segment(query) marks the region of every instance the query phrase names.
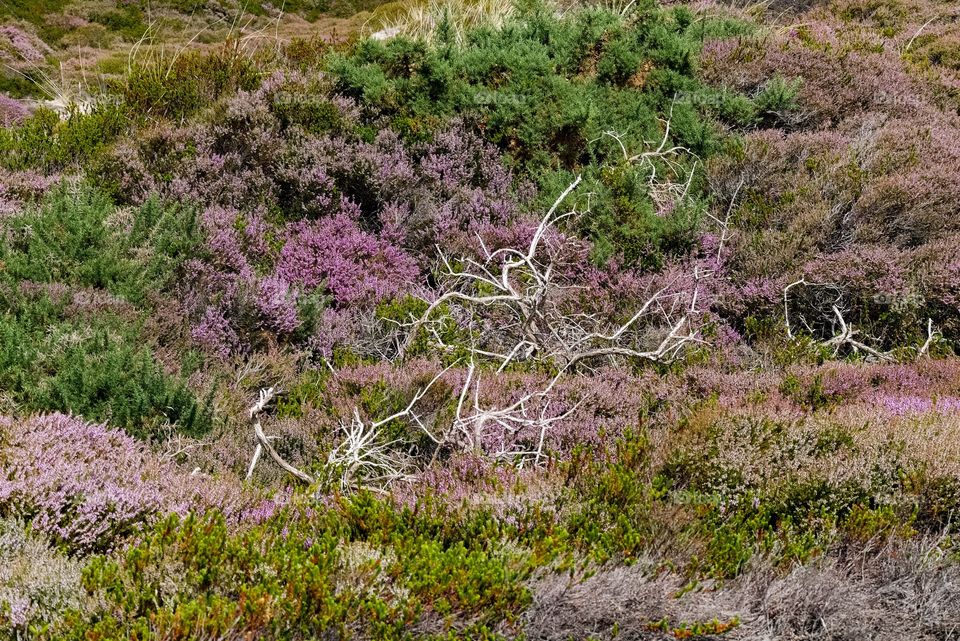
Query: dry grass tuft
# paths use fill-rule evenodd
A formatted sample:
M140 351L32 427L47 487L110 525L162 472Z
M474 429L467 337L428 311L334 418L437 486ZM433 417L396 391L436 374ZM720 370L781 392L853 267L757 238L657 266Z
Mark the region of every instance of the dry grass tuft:
M424 0L400 5L392 4L379 11L369 23L365 33L379 40L400 35L423 41L432 42L444 35L461 45L469 30L482 26L499 28L516 14L514 0Z

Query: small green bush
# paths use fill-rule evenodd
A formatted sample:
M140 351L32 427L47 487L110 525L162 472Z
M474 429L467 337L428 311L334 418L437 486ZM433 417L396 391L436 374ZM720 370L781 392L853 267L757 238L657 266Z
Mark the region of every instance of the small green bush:
M137 327L131 327L126 320L104 315L92 321L73 321L63 318L65 305L42 299L31 304L24 303L13 313L0 313L0 386L23 411L36 412L59 411L80 415L92 421L108 421L133 435L143 438L155 437L162 426L171 423L184 433L200 436L212 427L212 412L209 405L201 403L183 382L165 374L143 342Z
M262 524L231 533L221 515L167 519L118 559L96 558L84 572L83 584L88 594L99 599L103 606L90 616L76 611L69 617L64 639L122 639L137 638L195 639L226 634L246 634L267 639L311 638L325 634L346 636L349 631L380 639L407 639L409 627L433 614L442 617L458 614L471 622L462 629L449 631L449 639L492 638L489 626L512 620L530 598L521 582L526 574L523 562L488 550L487 537L472 537L468 531L450 532L448 537L438 536L437 529L458 522L445 515L398 510L365 495L318 514L314 509L293 508L282 510Z
M128 129L128 114L121 106L109 99L96 104L87 112L75 109L62 119L57 113L45 108L38 109L32 116L18 126L0 129L0 167L11 170L37 169L52 172L77 165L96 157L123 132Z
M162 118L181 120L214 103L221 97L242 90L250 90L258 86L266 61L243 53L235 43L228 42L212 52L202 53L189 51L171 59L161 58L146 60L135 65L130 72L116 87L126 109L139 117Z
M60 411L76 413L92 420L107 420L137 436L150 437L163 423L175 423L184 433L199 434L209 430L213 421L209 405L200 403L181 381L164 373L143 336L140 305L156 304L198 242L195 216L191 209L151 201L134 211L131 221L111 220L118 212L104 196L84 188L74 193L62 185L39 207L8 219L8 230L0 249L0 387L25 411Z

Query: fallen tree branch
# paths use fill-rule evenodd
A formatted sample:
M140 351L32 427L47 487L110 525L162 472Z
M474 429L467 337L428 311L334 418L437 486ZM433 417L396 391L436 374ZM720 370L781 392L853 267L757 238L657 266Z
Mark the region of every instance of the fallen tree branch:
M342 491L347 491L356 486L374 489L379 485L386 486L398 480L408 480L414 477L407 472L411 465L409 458L402 453L397 446L406 444L398 438L385 443L380 437L381 428L396 420L405 419L417 427L435 443L439 445L443 442L435 436L415 411L415 407L439 379L450 370L450 366L434 376L428 384L418 390L404 409L378 421L364 422L356 406L350 421L341 421L340 430L345 438L328 455L326 465L328 473L339 475L337 482Z
M933 342L934 338L937 334L933 327L933 322L931 318L928 318L927 325L927 338L926 340L918 352L917 359L921 358L927 354L931 345Z
M843 318L842 314L838 308L834 305L832 309L841 327L841 331L831 339L822 343L826 346L834 346L834 357L838 356L840 348L844 345L850 345L856 351L862 351L880 360L891 362L895 362L896 359L888 352L881 352L853 338L856 333L853 328L852 324L848 325Z
M249 409L249 416L256 436L258 440L258 445L253 455L246 479L250 479L263 450L267 451L271 458L283 469L295 477L309 485L316 481L309 475L290 464L277 452L264 432L258 416L275 396L274 387L259 390L258 400Z
M501 372L513 361L538 360L554 364L564 370L589 359L624 357L661 362L673 361L687 344L698 340L695 327L684 333L679 329L690 325L690 314L694 313L700 278L697 274L689 313L681 313L678 304L684 294L669 291L677 279L649 295L636 312L625 323L612 325L595 315L580 313L569 307L579 301L570 298L569 291L585 287L574 282L560 282L560 254L567 242L543 249L544 240L558 221L576 212L557 214L560 204L581 182L579 175L556 200L540 221L526 249L503 248L490 252L480 240L486 256L484 262L464 257L456 268L441 251L439 280L446 290L429 303L425 312L409 324L407 336L399 354L403 358L424 329L440 349L453 351L454 347L444 343L440 323L454 316L485 324L489 329L471 345L472 357L498 360ZM636 347L641 331L666 331L664 342L654 350ZM444 304L453 306L453 311L439 319L434 315Z
M819 341L820 345L831 348L834 359L838 357L842 348L848 345L855 353L862 352L878 360L886 362L896 362L895 350L882 351L857 338L858 333L851 324L846 321L839 306L841 297L838 293L828 304L822 298L814 304L814 308L820 310L821 318L818 324L822 326L826 323L825 317L830 316L834 328L839 328L831 338ZM836 293L840 291L837 286L827 283L813 283L801 278L785 286L783 291L784 303L784 320L788 338L795 339L790 318L790 290L798 286L816 286L826 288ZM927 354L936 336L932 319L927 320L927 339L916 352L916 357L920 358ZM800 319L812 334L816 333L801 315ZM829 304L829 313L825 308Z

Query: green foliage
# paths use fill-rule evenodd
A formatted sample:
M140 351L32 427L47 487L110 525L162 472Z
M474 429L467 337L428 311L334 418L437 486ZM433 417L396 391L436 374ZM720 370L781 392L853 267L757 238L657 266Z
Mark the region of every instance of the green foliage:
M431 320L443 319L443 322L434 328L442 342L455 348L441 355L441 360L446 366L458 362L467 362L471 357L469 332L461 327L449 317L449 306L442 304L431 313ZM393 299L380 304L377 309L377 317L391 325L408 324L423 317L428 307L426 302L414 296L406 296L401 298ZM410 357L423 356L431 353L431 338L426 328L421 328L405 353Z
M0 128L0 167L12 170L38 169L50 172L73 166L93 158L118 136L128 128L128 114L118 105L108 100L93 106L89 113L74 109L63 120L53 111L43 108L39 109L23 123L15 127Z
M80 285L107 289L126 279L135 268L132 262L119 255L120 248L111 240L111 233L104 222L114 208L101 196L91 191L73 195L63 185L39 210L27 212L13 219L8 226L9 242L0 246L0 258L4 265L4 278L14 282L29 281L49 283L68 282Z
M88 109L74 108L63 118L52 110L41 108L19 126L0 129L0 168L15 170L35 169L50 173L99 160L106 149L121 135L137 129L150 119L183 119L216 102L220 97L256 87L267 63L263 56L246 54L234 43L227 43L209 53L189 52L169 58L161 57L139 61L120 81L114 81L110 91ZM117 28L134 33L139 27L124 22L109 12L103 20L117 20ZM306 114L314 120L321 116Z
M0 386L25 412L60 411L77 414L96 421L106 420L136 436L151 437L164 423L175 423L182 432L197 435L208 431L213 420L210 408L201 404L182 382L166 375L155 361L150 350L143 346L139 331L125 320L104 315L92 321L69 319L65 304L42 299L28 303L24 301L14 312L7 311L0 315Z
M668 617L648 624L647 630L668 633L675 639L706 638L712 637L726 633L740 625L738 616L731 619L722 621L716 618L708 621L680 622L672 622Z
M344 120L338 108L332 102L322 99L319 91L312 95L309 86L302 95L298 95L285 92L275 98L273 110L280 121L285 127L298 126L310 133L320 135L327 133L341 133L345 127Z
M828 406L836 401L824 392L822 376L818 374L808 383L802 381L794 375L787 373L782 382L780 388L781 393L790 398L799 405L808 407L814 411Z
M346 635L349 629L377 639L405 639L410 625L432 614L443 617L456 613L466 615L473 623L450 638L491 638L488 626L511 620L530 598L521 582L526 572L522 561L490 550L468 531L448 531L448 536L438 536L437 528L449 528L449 514L397 510L366 495L319 513L310 508L292 508L281 511L261 525L230 531L221 516L169 518L119 559L96 558L85 571L83 583L89 594L101 599L102 607L91 616L73 612L64 632L67 639L112 639L145 638L192 639L226 634L247 634L270 639L304 638L321 633Z
M236 43L228 42L211 52L205 53L190 51L169 59L161 57L144 61L134 66L131 71L116 88L127 110L141 117L166 118L181 120L214 103L222 96L230 94L238 90L251 90L258 85L265 61L245 54Z
M937 477L929 478L923 474L917 487L918 497L918 508L914 525L919 529L929 532L938 533L947 528L960 511L960 480L953 477Z
M182 382L164 373L142 336L141 317L134 306L157 298L197 243L195 215L188 209L150 202L135 211L128 227L109 218L117 212L103 196L85 189L73 194L65 185L54 191L42 207L8 219L8 233L0 248L0 386L24 411L68 411L92 420L107 420L137 436L149 436L165 422L176 423L183 432L198 434L207 431L213 422L209 405L201 404Z
M61 11L65 6L69 4L71 0L6 0L0 4L0 22L4 22L3 18L13 18L25 21L36 25L41 38L48 42L53 42L63 34L63 28L51 24L44 20L47 15Z
M755 97L754 100L757 116L763 126L771 126L782 120L788 112L796 110L798 106L797 99L801 86L801 78L796 78L790 81L779 76L774 76Z
M194 210L175 204L167 206L154 199L135 210L128 229L124 228L127 221L116 219L117 209L100 193L85 187L73 193L66 184L53 191L41 207L29 210L7 221L7 240L0 245L1 279L11 284L26 281L41 283L59 283L106 290L135 303L143 303L151 293L162 289L173 280L184 260L195 252L200 240L198 224Z
M15 71L7 69L0 69L0 92L5 93L15 98L38 98L43 97L43 92L40 88L42 80L41 75L37 70L28 69Z
M654 505L660 496L660 490L652 483L648 441L645 434L626 434L608 453L592 456L585 449L577 450L568 465L568 483L579 507L563 523L565 535L573 547L588 553L595 562L602 563L615 559L630 562L636 560L652 542L661 526L654 517Z
M135 41L143 36L148 29L142 9L134 4L122 4L117 8L91 14L91 21L104 25L108 30L118 33L126 40Z
M500 29L480 28L472 31L463 45L434 46L399 38L386 42L362 41L346 54L331 54L326 64L338 90L378 109L402 135L416 139L454 114L468 121L502 149L538 184L543 199L553 198L576 173L583 173L593 208L581 230L596 243L599 262L617 254L625 257L628 264L659 265L665 256L689 251L702 206L698 200L673 212L656 212L650 196L651 167L626 166L621 146L604 132L616 132L629 154L641 153L663 137L663 121L671 119L669 144L686 149L678 159L683 170L655 161L658 178L685 181L694 154L705 157L718 148L719 131L695 97L706 91L695 77L695 58L705 32L700 24L711 20L690 21L687 9L661 9L650 6L627 22L603 10L586 9L558 19L534 7ZM739 98L748 104L739 108L754 113L757 108L748 97ZM721 32L734 28L727 24L716 26ZM700 193L699 183L690 192ZM732 107L733 117L742 118Z

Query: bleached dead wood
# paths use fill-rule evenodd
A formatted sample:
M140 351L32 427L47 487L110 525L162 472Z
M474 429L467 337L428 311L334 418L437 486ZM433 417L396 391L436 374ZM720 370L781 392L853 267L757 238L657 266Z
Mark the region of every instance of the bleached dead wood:
M680 312L676 303L682 294L669 291L672 283L650 294L630 319L620 324L610 324L595 315L571 311L563 307L563 300L572 289L583 289L581 284L560 282L557 276L564 246L563 240L554 247L544 240L552 236L559 221L575 214L574 210L558 214L560 205L581 182L579 175L557 199L540 221L526 249L504 248L491 252L483 245L485 257L482 261L464 257L457 266L439 251L441 269L438 275L446 290L433 300L422 315L410 323L406 340L399 351L404 356L425 329L437 345L445 349L439 327L448 316L439 318L437 312L446 305L461 305L467 318L496 317L496 340L471 347L474 357L497 360L501 371L514 361L537 360L555 363L563 370L590 359L621 357L661 362L672 360L690 343L698 341L696 328L691 326L689 314ZM637 347L634 333L642 322L661 326L665 336L655 350ZM696 291L690 297L696 301Z
M310 485L316 482L314 478L287 462L275 449L271 443L270 438L264 432L259 417L265 408L275 396L275 389L272 387L260 390L257 400L248 410L251 423L258 442L247 473L247 480L251 478L256 465L264 450L266 450L272 459L284 470L300 480Z
M412 461L403 452L406 443L399 439L385 441L382 436L382 428L395 420L406 420L421 430L435 443L440 444L441 440L435 437L415 410L416 406L432 387L450 368L439 373L426 385L418 390L404 409L378 421L364 421L355 407L350 421L341 421L339 428L344 439L327 455L327 470L338 477L336 481L340 488L345 491L359 485L375 490L379 486L386 486L395 481L411 478Z
M898 360L894 350L888 351L882 351L866 343L858 337L859 333L844 317L839 305L840 298L837 294L829 304L830 324L837 329L832 337L819 342L823 346L831 349L834 357L839 356L842 349L847 346L855 353L862 352L877 360L887 362L894 362ZM800 286L817 286L829 289L835 293L841 291L838 286L828 283L812 283L804 278L800 278L786 286L783 291L784 307L784 320L788 338L794 339L795 337L790 318L790 293L793 288ZM920 358L927 354L937 334L934 328L932 319L927 318L927 338L920 348L916 349L916 357ZM804 322L810 332L814 333L813 329L808 324ZM820 319L826 324L827 318Z

